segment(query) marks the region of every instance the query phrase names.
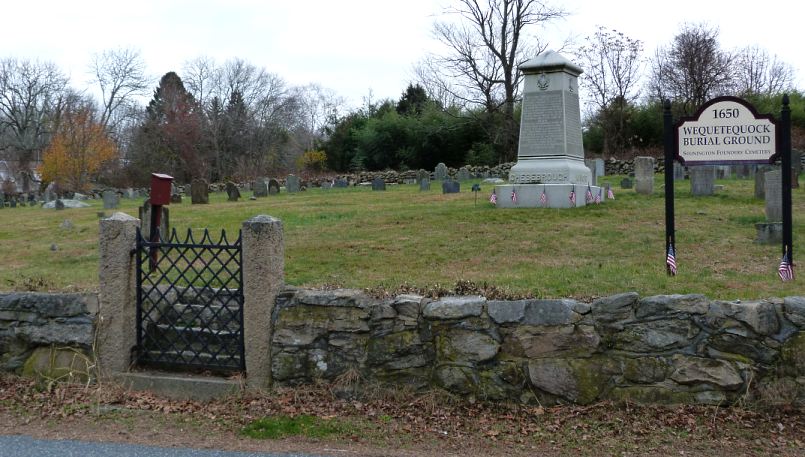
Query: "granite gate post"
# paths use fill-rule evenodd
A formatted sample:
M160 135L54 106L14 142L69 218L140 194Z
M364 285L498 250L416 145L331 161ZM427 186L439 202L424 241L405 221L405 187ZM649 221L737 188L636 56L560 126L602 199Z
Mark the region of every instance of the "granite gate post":
M273 335L272 316L275 300L284 285L284 247L282 222L278 219L265 215L258 215L242 223L242 266L244 302L243 307L244 317L244 335L247 383L248 387L254 389L269 387L272 381L271 374L271 340Z
M124 213L118 212L109 217L100 221L99 236L99 283L100 281L96 353L98 358L99 376L108 377L127 371L132 361L131 356L132 348L136 347L136 258L133 254L136 244L136 231L140 224L140 220Z

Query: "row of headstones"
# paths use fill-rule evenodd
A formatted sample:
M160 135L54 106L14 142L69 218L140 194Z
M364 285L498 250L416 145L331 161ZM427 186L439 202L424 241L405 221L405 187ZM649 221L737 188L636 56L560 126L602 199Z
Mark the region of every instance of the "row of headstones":
M0 209L7 207L11 208L30 206L35 206L38 202L38 200L34 194L29 194L26 196L9 196L7 199L4 194L0 193Z

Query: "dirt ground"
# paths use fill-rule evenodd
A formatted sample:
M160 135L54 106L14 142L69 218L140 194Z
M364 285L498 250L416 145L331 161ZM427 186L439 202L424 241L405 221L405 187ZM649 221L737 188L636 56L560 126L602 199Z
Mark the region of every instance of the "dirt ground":
M169 447L274 452L302 452L325 456L453 456L668 455L705 456L718 455L745 456L768 455L805 456L805 409L782 407L767 410L756 407L669 407L599 404L584 407L572 406L545 407L472 402L439 392L416 393L370 389L358 400L330 386L275 390L261 395L244 394L208 403L165 400L146 393L128 392L116 386L38 385L30 380L0 375L0 435L22 434L40 438L132 443ZM275 439L254 439L241 434L244 426L261 417L295 416L305 414L340 423L342 432L323 438L297 436Z

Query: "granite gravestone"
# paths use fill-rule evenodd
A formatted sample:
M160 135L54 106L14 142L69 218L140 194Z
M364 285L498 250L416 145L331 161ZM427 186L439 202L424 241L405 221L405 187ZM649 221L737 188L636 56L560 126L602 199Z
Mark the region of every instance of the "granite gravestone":
M333 184L334 189L335 188L347 188L348 186L348 182L346 179L340 178L338 180L337 178Z
M56 198L55 186L55 182L50 182L52 183L49 183L45 190L45 203L52 201Z
M597 172L596 163L594 159L585 159L585 166L590 170L591 174L591 184L596 186L597 182L597 177L599 176Z
M208 184L206 180L198 178L193 179L191 186L191 204L209 204Z
M430 179L426 177L427 178L422 178L419 182L420 187L420 191L429 191L430 189Z
M655 158L642 156L640 157L636 157L634 161L635 179L635 189L638 194L650 195L653 193L654 179L654 174Z
M241 195L237 186L234 182L228 181L225 185L225 190L228 197L228 201L238 201Z
M138 208L138 213L141 223L140 229L144 238L150 239L152 207L150 199L146 199L143 204L143 205ZM160 206L161 211L160 224L158 228L160 235L164 238L168 238L170 234L169 230L170 226L169 221L169 208L166 206Z
M442 188L443 194L456 193L460 193L460 182L452 180L447 180L442 182Z
M271 195L276 195L280 193L280 187L279 183L276 179L272 178L268 180L268 194Z
M716 169L712 166L693 166L689 168L691 190L692 196L709 196L714 194L715 190L715 183Z
M438 181L447 179L448 175L448 171L447 166L443 163L438 163L434 171L434 179Z
M685 167L681 164L675 161L673 163L673 179L676 180L684 180L685 176Z
M774 167L767 165L759 165L755 171L754 180L754 197L758 199L765 199L765 175L768 171L772 171Z
M385 182L382 178L378 177L377 177L372 180L372 190L375 191L384 191L386 190L386 186Z
M57 199L55 202L55 209L58 210L63 210L65 209L65 205L63 201L61 199ZM16 206L15 205L15 201L13 200L12 200L12 207Z
M426 180L430 181L431 175L428 171L421 169L417 172L416 178L418 183L421 183L423 179L428 179Z
M266 178L258 178L255 182L253 186L253 195L256 197L268 197L268 184Z
M117 192L110 190L105 190L102 195L103 201L103 209L115 209L119 207L119 197Z
M461 182L462 181L467 181L471 179L470 173L468 169L465 167L463 167L458 170L457 175L457 180Z
M766 220L769 222L781 222L783 218L782 191L782 177L780 168L765 173L765 204Z
M286 179L286 191L289 193L296 193L300 191L300 182L298 177L294 175L288 175Z

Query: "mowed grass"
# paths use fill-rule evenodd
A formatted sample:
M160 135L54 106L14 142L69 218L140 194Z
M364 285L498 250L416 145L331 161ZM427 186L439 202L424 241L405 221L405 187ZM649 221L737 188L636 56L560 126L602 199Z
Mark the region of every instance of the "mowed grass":
M654 195L644 196L618 186L621 176L603 178L613 185L617 199L604 204L569 210L545 209L496 209L487 202L493 186L483 184L477 200L470 190L473 181L462 183L462 194L443 194L436 182L430 192L420 192L418 185L389 186L386 192L374 192L367 187L286 193L252 201L227 202L225 193L212 194L210 205L170 204L170 224L179 231L209 229L218 235L223 228L231 240L245 220L262 213L281 219L284 227L286 283L299 286L328 286L395 289L399 287L453 287L459 280L494 286L518 295L553 298L572 297L583 299L634 290L641 294L702 293L712 298L745 299L805 294L801 278L783 284L776 275L782 247L755 244L755 222L765 221L764 202L753 198L753 180L718 180L725 187L714 197L692 197L688 180L675 183L678 277L669 277L665 274L663 177L657 175ZM57 211L31 207L0 210L0 290L40 290L85 291L98 290L98 212L103 211L101 201L90 201L91 208ZM793 190L795 263L805 255L805 188ZM139 200L122 200L120 211L136 216ZM72 228L61 227L66 218L72 222Z

